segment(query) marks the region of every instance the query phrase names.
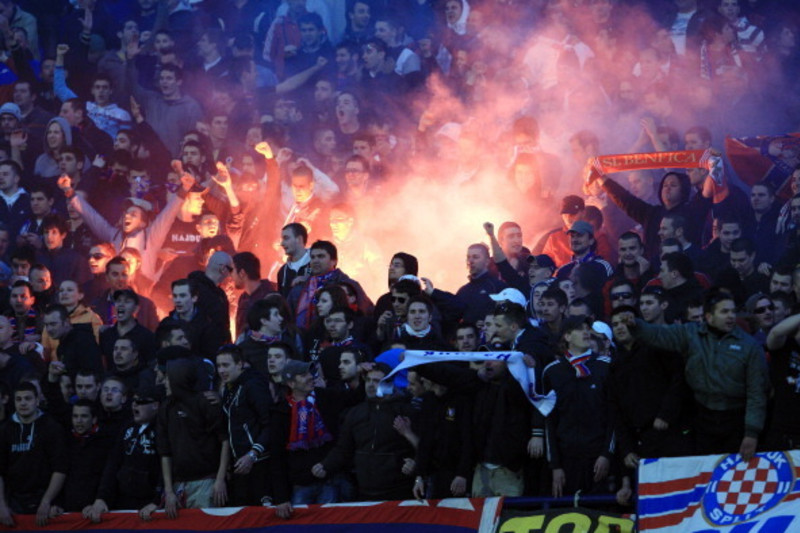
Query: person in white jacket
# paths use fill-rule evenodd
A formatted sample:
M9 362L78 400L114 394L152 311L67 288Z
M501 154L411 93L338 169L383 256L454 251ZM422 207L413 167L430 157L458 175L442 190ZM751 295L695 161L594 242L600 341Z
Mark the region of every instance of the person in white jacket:
M99 240L112 243L118 253L125 248L133 248L139 251L142 258L141 273L149 279L155 279L157 255L176 216L179 212L189 189L196 183L191 175L184 173L181 177L182 187L167 203L163 210L151 221L152 205L148 202L138 198L130 198L124 203L125 209L116 225L113 225L106 220L80 195L75 194L70 177L63 175L58 181L58 185L67 197L71 206L80 213L88 227Z

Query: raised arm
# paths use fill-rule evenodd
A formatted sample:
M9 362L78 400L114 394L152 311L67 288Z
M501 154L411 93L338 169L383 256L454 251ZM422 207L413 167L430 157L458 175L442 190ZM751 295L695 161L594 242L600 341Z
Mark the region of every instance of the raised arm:
M118 230L102 217L81 195L77 195L72 187L72 181L68 176L62 175L58 181L58 186L64 193L70 203L81 215L83 219L94 234L100 241L113 242L114 238L118 234Z
M600 185L616 205L626 213L632 219L641 224L645 224L653 211L656 207L638 198L616 182L604 175L594 173L592 179L596 179Z
M300 158L296 161L301 164L304 164L312 170L315 185L314 190L321 200L328 202L340 192L338 185L326 174L316 167L306 158Z
M774 326L770 331L766 340L766 347L770 350L775 350L783 348L789 336L795 333L800 325L800 313L786 318Z
M687 328L696 326L693 324L669 325L651 325L638 318L635 323L635 327L631 328L631 332L636 338L649 345L661 349L680 353L685 355L688 349L690 333Z
M56 51L56 55L54 71L54 93L57 98L63 102L72 98L76 98L77 94L72 91L68 86L66 80L66 74L64 58L69 50L69 46L66 44L58 44Z
M300 87L326 66L328 62L324 57L318 57L316 64L292 76L287 78L276 86L275 89L276 94L285 94Z

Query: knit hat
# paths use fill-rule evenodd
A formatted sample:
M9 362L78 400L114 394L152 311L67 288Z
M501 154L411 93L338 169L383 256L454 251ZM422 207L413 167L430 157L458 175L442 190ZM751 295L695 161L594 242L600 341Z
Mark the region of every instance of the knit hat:
M9 114L15 117L19 122L21 119L21 111L18 105L12 102L8 102L0 106L0 116L5 114Z

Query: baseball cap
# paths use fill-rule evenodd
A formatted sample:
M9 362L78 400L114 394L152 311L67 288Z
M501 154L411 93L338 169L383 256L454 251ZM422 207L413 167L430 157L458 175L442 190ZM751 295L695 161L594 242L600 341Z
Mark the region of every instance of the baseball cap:
M21 120L21 111L18 105L12 102L8 102L0 106L0 115L9 114L14 116L17 120Z
M615 347L615 344L613 340L613 334L611 329L609 325L604 322L600 321L596 321L592 323L592 330L596 333L605 336L610 342L612 347Z
M585 205L584 201L581 197L574 195L567 195L562 200L562 205L560 213L574 215L585 209Z
M537 255L529 255L527 258L527 262L532 265L532 264L536 264L536 266L543 268L548 268L552 270L556 270L556 265L553 259L549 255L543 254Z
M288 360L286 363L282 372L282 377L285 382L293 379L297 376L311 372L312 370L313 363L294 360Z
M525 308L527 304L527 300L523 294L518 290L514 288L507 288L496 294L492 294L488 296L494 301L497 302L509 301L517 304Z
M574 222L570 228L566 233L573 233L586 234L593 235L594 230L592 226L588 221L579 220Z

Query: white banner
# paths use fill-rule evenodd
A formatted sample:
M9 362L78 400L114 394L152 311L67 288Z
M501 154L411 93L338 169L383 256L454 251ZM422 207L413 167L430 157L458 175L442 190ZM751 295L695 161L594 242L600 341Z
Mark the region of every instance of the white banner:
M420 365L439 362L469 361L482 362L489 360L505 362L509 372L520 385L531 403L545 416L549 414L555 405L556 395L554 391L550 391L544 396L536 394L534 369L527 366L524 361L524 355L520 352L513 351L505 352L448 352L394 349L383 353L376 360L390 355L397 350L402 351L402 361L382 381L378 391L379 395L391 394L391 378L402 370Z
M758 453L749 463L744 463L738 454L654 459L643 460L639 470L639 530L643 532L717 533L800 533L800 483L798 479L800 460L800 451Z

